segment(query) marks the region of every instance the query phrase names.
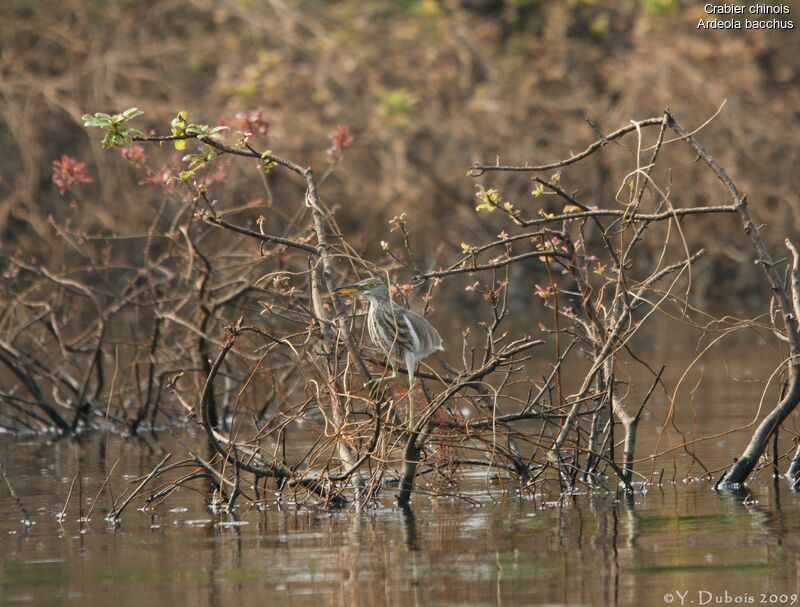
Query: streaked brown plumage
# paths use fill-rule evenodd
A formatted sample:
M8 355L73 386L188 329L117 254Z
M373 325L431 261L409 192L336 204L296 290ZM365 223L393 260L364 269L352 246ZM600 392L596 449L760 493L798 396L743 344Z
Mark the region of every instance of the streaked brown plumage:
M396 378L396 366L399 361L405 365L409 378L409 389L410 409L409 416L413 415L411 408L413 401L411 394L414 378L414 368L417 362L435 352L444 350L441 338L435 328L425 319L419 315L394 303L385 284L379 278L368 278L356 284L340 287L336 292L342 294L359 294L367 297L370 305L367 316L367 329L371 342L388 357L393 371L392 376L383 380Z

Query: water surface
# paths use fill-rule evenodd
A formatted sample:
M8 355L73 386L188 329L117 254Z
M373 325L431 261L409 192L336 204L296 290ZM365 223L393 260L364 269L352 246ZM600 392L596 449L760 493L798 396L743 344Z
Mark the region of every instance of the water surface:
M286 605L319 607L323 605L663 605L668 593L680 604L679 591L688 604L718 604L726 595L751 598L750 604L791 604L791 595L800 591L800 495L762 475L748 496L714 492L706 482L667 482L629 498L605 492L586 492L558 501L502 493L481 475L467 480L468 494L479 506L454 498L415 497L413 515L387 506L366 513L303 510L272 500L266 510L239 508L236 517L212 514L199 493L183 490L150 513L128 508L119 527L109 526L104 519L111 498L103 491L88 523L80 522L76 495L62 524L57 521L78 463L74 442L4 438L0 443L0 455L35 523L30 529L20 523L20 513L4 487L0 487L1 602L5 604L106 606L111 605ZM146 473L162 458L168 443L105 437L99 434L84 438L79 452L84 516L106 474L105 452L123 457L115 474L133 476ZM116 498L122 487L123 477L111 484Z

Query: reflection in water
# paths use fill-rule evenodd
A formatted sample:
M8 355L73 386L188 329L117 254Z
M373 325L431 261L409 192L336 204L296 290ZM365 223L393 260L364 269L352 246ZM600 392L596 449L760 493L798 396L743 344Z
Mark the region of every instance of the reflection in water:
M400 508L402 516L405 539L406 546L410 552L415 552L419 550L415 517L412 508L408 506Z
M272 502L265 511L241 509L233 516L211 514L200 493L183 492L148 513L129 508L120 527L108 526L104 519L111 498L102 492L89 523L78 522L77 496L73 498L64 521L56 520L76 471L75 448L67 440L54 443L0 441L0 458L14 473L16 486L37 524L29 530L20 525L15 503L6 495L0 495L0 536L3 540L0 602L49 605L78 601L86 607L113 605L192 605L218 607L234 604L286 604L300 607L398 605L660 605L666 592L683 591L757 595L761 592L798 593L800 541L800 497L782 481L755 483L748 492L716 492L706 483L666 484L632 496L608 492L584 493L553 503L538 495L535 501L508 494L488 499L483 477L475 481L470 497L481 504L478 508L456 499L415 496L413 512L386 506L369 512L320 512ZM83 512L87 512L109 466L119 458L119 473L131 478L148 471L163 457L164 445L112 438L107 450L104 437L88 437L80 452ZM118 497L126 484L116 474L110 492Z

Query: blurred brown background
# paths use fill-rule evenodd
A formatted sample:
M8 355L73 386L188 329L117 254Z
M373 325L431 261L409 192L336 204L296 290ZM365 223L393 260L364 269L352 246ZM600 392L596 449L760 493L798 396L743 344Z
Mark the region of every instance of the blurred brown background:
M101 151L98 134L82 128L81 114L136 106L147 112L134 125L163 133L178 110L188 110L193 121L213 124L261 107L270 129L256 144L302 163L325 169L328 133L344 122L356 137L342 164L324 185L323 196L353 244L369 258L381 259L380 240L390 240L388 219L407 211L412 241L422 267L453 262L461 244L492 236L506 225L499 217L474 213L476 181L498 189L517 205L533 205L527 176L466 177L466 168L474 162L540 163L568 156L598 138L587 117L605 133L670 108L689 129L701 125L728 99L723 111L702 133L701 139L745 190L770 242L777 243L799 227L800 105L800 35L795 31L708 32L695 29L705 3L674 0L548 1L524 0L430 0L325 2L321 0L61 1L4 0L0 32L0 238L5 254L15 250L58 267L72 254L49 220L94 234L124 234L146 228L161 191L154 187L135 187L140 178L115 151ZM686 229L692 244L711 249L698 272L696 295L758 303L764 292L735 219L711 218L691 222ZM609 207L633 161L630 148L616 147L565 173L564 181L591 203ZM679 205L727 203L711 173L692 166L688 153L680 149L659 174ZM232 167L226 181L215 186L214 196L230 207L263 195L263 186L242 168ZM93 183L62 196L52 181L52 162L65 153L85 162ZM288 176L270 175L275 196L299 196L300 189ZM119 242L115 255L136 255ZM164 163L176 152L163 149ZM796 20L798 4L789 2Z

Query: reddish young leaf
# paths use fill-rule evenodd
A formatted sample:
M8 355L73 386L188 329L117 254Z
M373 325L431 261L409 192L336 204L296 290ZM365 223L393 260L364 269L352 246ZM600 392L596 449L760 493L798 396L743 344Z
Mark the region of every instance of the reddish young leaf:
M52 181L59 189L60 194L64 194L72 188L81 184L93 182L93 178L87 174L87 163L80 162L68 155L63 154L60 159L54 160L52 164Z

